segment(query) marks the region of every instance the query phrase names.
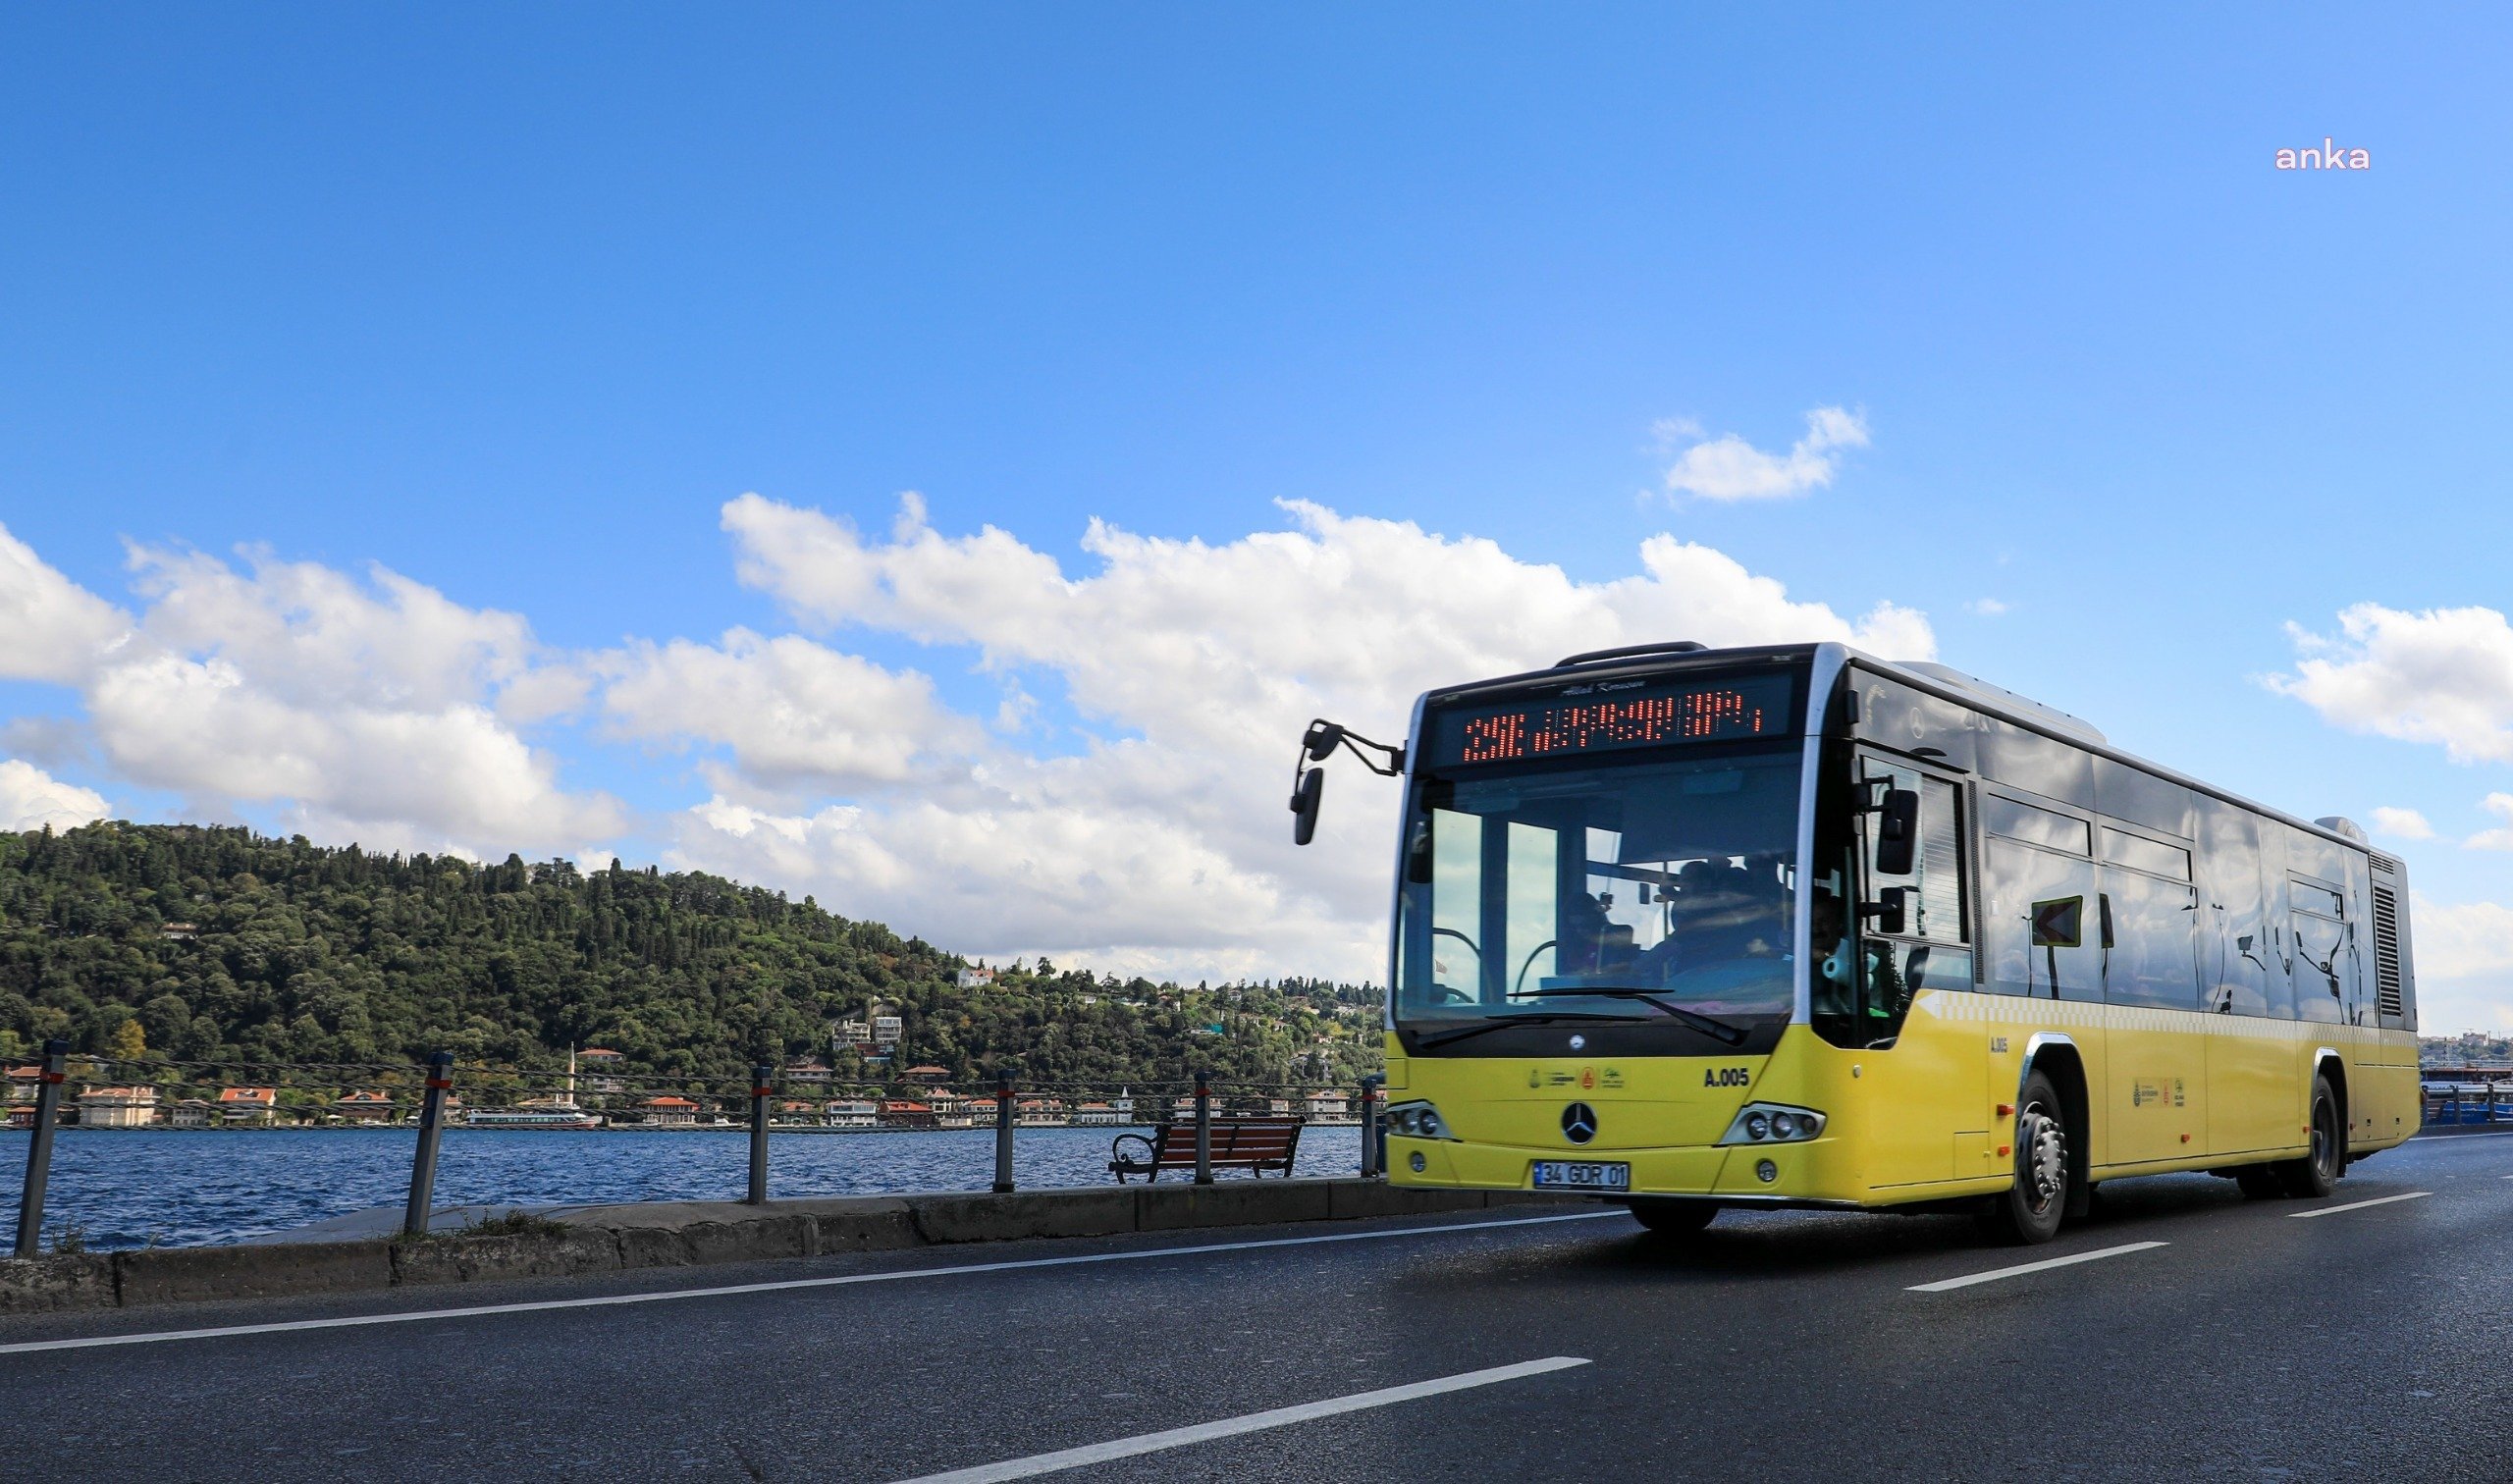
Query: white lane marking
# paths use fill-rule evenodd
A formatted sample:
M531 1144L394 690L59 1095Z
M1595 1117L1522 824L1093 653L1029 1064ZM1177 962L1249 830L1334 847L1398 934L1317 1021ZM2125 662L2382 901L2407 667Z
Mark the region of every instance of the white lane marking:
M1909 1292L1937 1293L2075 1264L2156 1248L2168 1245L2158 1240L2128 1244L1908 1287Z
M2287 1213L2290 1219L2304 1219L2427 1197L2433 1193L2430 1192L2415 1192L2342 1204Z
M1161 1431L1036 1456L918 1477L900 1484L991 1484L1085 1466L1216 1439L1582 1366L1591 1362L1583 1357L1554 1356Z
M599 1307L1067 1266L1475 1231L1628 1216L1619 1209L1291 1238L1257 1240L798 1279L696 1289L408 1311L196 1329L0 1344L0 1354L19 1353L388 1324L514 1313Z

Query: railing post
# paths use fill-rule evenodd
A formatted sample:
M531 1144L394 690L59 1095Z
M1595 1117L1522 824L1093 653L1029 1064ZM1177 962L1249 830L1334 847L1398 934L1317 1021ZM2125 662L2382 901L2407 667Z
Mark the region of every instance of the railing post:
M404 1235L421 1236L428 1232L446 1096L451 1087L452 1053L441 1051L432 1054L428 1061L414 1159L403 1226Z
M770 1100L773 1094L774 1068L764 1064L754 1065L750 1090L749 1146L749 1167L746 1203L756 1205L767 1204L769 1170L768 1152Z
M1008 1069L998 1070L995 1102L994 1174L991 1189L994 1193L1009 1193L1015 1190L1013 1158L1014 1148L1015 1098L1013 1073Z
M1382 1150L1379 1130L1377 1088L1384 1079L1376 1074L1363 1077L1361 1086L1361 1174L1363 1178L1377 1178L1382 1172Z
M53 1037L44 1043L41 1074L16 1234L15 1256L31 1259L39 1254L40 1226L59 1104L66 1074L67 1040Z
M1209 1185L1213 1183L1210 1161L1210 1090L1208 1073L1199 1070L1195 1075L1196 1170L1193 1182L1198 1185Z

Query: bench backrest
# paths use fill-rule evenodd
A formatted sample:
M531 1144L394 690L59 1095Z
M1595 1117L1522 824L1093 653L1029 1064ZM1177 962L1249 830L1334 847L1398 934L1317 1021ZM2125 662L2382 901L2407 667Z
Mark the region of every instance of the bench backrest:
M1214 1120L1210 1127L1210 1159L1214 1165L1274 1165L1287 1163L1296 1147L1302 1125L1298 1120ZM1192 1120L1183 1120L1162 1128L1156 1164L1161 1168L1192 1167L1196 1164L1196 1129Z

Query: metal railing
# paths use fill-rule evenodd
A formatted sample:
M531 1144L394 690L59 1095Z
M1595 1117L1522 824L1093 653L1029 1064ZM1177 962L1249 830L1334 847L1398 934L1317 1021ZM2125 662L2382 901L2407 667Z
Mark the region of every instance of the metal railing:
M710 1097L728 1085L722 1078L482 1067L458 1071L452 1052L435 1052L424 1064L215 1062L71 1056L66 1040L52 1039L43 1046L32 1106L12 1102L12 1114L25 1110L31 1133L18 1216L15 1252L23 1258L37 1255L54 1147L65 1093L74 1090L73 1062L91 1080L128 1070L155 1083L171 1079L178 1089L225 1090L242 1074L271 1097L253 1102L244 1117L265 1121L279 1114L278 1090L338 1092L349 1081L383 1086L377 1096L334 1096L325 1115L341 1123L416 1127L401 1231L415 1237L429 1230L443 1134L452 1124L457 1080L500 1093L566 1084L568 1101L542 1106L574 1109L573 1083L596 1083L595 1098L654 1101L665 1089ZM1133 1105L1094 1104L1110 1116L1064 1127L1114 1127L1193 1121L1197 1185L1212 1185L1215 1116L1280 1117L1315 1093L1343 1098L1345 1087L1321 1083L1216 1082L1208 1072L1195 1071L1189 1084L1129 1082L1123 1085L1042 1082L1024 1086L1010 1068L999 1068L991 1090L992 1192L1015 1192L1015 1140L1023 1125L1025 1090L1043 1117L1053 1095L1117 1091ZM786 1098L808 1089L814 1099L874 1104L877 1119L897 1105L902 1121L871 1127L925 1130L942 1128L932 1104L951 1096L934 1082L869 1082L808 1076L805 1088L787 1083ZM779 1072L764 1064L752 1067L745 1088L749 1157L744 1201L763 1205L770 1199L770 1139L778 1129ZM1361 1126L1360 1175L1374 1179L1383 1167L1378 1102L1382 1077L1363 1077L1348 1106ZM703 1105L687 1097L677 1099L692 1117ZM300 1101L291 1111L310 1111L324 1106ZM780 1127L790 1134L812 1126L788 1122ZM979 1099L959 1097L963 1109Z

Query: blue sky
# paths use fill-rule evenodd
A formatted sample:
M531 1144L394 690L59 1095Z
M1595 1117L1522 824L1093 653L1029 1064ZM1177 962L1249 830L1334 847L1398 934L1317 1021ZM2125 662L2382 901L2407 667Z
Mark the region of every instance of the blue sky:
M2513 652L2474 610L2503 610L2508 525L2490 433L2507 393L2507 20L2479 8L2400 16L2291 7L1989 17L1877 8L961 8L19 9L0 54L0 525L60 583L147 631L165 656L303 709L346 684L380 720L276 778L195 768L134 717L187 714L68 662L20 662L0 685L0 753L125 815L238 818L392 843L607 851L736 870L955 944L1222 971L1268 964L1263 920L1304 924L1271 966L1359 972L1386 802L1342 779L1342 863L1321 869L1249 843L1279 819L1215 815L1118 871L1078 817L1153 809L1150 780L1229 780L1273 809L1287 695L1326 700L1391 730L1424 663L1505 659L1502 639L1363 662L1410 600L1377 587L1265 662L1262 592L1345 593L1313 568L1363 548L1443 573L1480 537L1511 565L1485 599L1505 609L1549 565L1576 591L1633 577L1660 532L1719 554L1853 630L1882 604L1920 613L1937 658L2089 716L2124 745L2305 815L2418 810L2435 838L2398 838L2435 928L2421 937L2454 1022L2513 1030L2513 853L2460 843L2512 822ZM1845 409L1866 440L1824 450L1830 478L1774 498L1715 499L1667 485L1688 447L1729 437L1782 455L1820 407ZM469 814L413 793L388 739L463 710L518 774ZM852 527L896 589L925 531L945 597L834 595L782 545ZM1210 707L1248 706L1239 723L1126 693L1125 667L1237 667ZM832 698L769 739L727 720L803 670ZM946 881L904 882L909 844L969 827L980 864ZM2329 139L2370 152L2364 172L2278 172L2273 152ZM1043 561L1087 589L1052 624L1013 599ZM1251 586L1200 618L1197 541ZM436 620L378 593L372 563L443 597ZM885 845L829 849L850 810L891 821ZM1283 501L1448 539L1301 523ZM1085 543L1093 519L1148 545L1129 565ZM1150 626L1178 638L1167 662L1112 660ZM2363 604L2356 640L2307 654L2286 626L2331 638ZM812 753L814 727L855 739L837 760ZM1271 587L1278 557L1324 585ZM1157 902L1103 931L1099 906ZM903 491L927 512L891 535Z

